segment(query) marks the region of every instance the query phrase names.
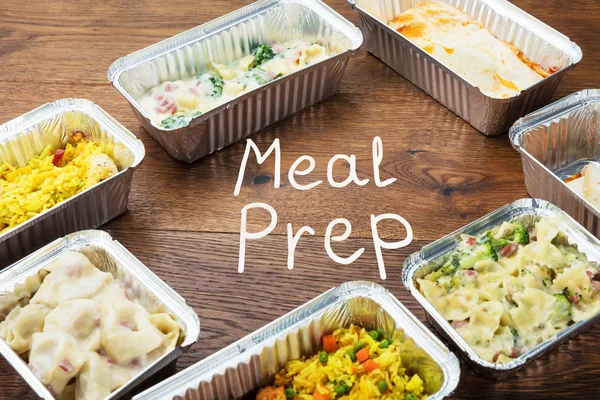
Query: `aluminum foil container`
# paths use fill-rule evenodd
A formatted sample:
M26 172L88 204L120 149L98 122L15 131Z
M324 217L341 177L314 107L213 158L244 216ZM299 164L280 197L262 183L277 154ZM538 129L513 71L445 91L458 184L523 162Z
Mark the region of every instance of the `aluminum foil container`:
M271 383L274 376L288 361L305 355L310 356L318 351L322 335L328 333L341 326L347 326L351 323L359 324L369 329L380 327L390 332L397 328L402 328L408 337L412 337L417 345L426 351L443 372L444 380L431 389L434 393L428 399L440 399L451 394L458 384L460 372L459 360L386 289L373 282L348 282L321 295L311 301L244 338L142 393L136 396L135 400L165 399L228 400L241 397Z
M236 11L117 60L108 69L108 79L130 104L136 117L153 138L174 158L182 161L191 162L223 148L261 129L335 94L338 90L349 58L362 44L361 31L319 0L261 0ZM229 63L249 54L259 43L270 43L300 38L311 42L320 41L329 51L336 52L335 56L289 75L279 78L194 118L188 126L172 130L163 129L159 122L152 120L137 101L139 97L160 83L199 75L212 69L211 62Z
M13 165L25 166L32 157L41 153L46 146L51 145L53 150L64 147L71 134L78 130L86 132L94 141L114 143L114 160L120 172L108 179L39 214L33 218L0 235L0 270L53 240L78 230L96 228L126 211L134 171L144 158L145 150L141 141L97 105L85 99L62 99L41 106L0 126L0 165L7 161Z
M596 236L600 238L600 210L570 188L563 180L579 172L587 164L600 162L600 90L584 90L568 96L544 108L518 120L511 129L509 134L513 147L521 153L526 186L528 193L533 197L540 198L550 201L560 207Z
M561 70L526 89L516 96L504 99L493 98L485 95L477 88L386 24L400 13L418 4L423 0L347 0L359 13L367 50L393 69L445 106L485 135L497 135L507 132L514 121L529 112L549 103L566 72L577 64L582 58L582 50L565 36L505 0L441 0L461 10L486 26L499 39L515 45L531 60L544 67L560 66Z
M55 259L67 251L77 251L87 256L92 263L103 272L108 272L127 285L147 310L152 313L166 312L176 318L182 330L182 336L177 347L147 367L135 378L103 400L117 399L131 394L132 389L167 365L171 364L198 339L200 328L199 316L187 305L184 299L153 273L118 242L112 239L108 233L95 230L89 230L74 233L56 240L0 273L0 305L4 293L20 293L19 288L29 276L35 275ZM29 369L27 364L0 338L0 353L23 378L39 397L48 400L55 398ZM0 314L6 314L6 310L0 310Z
M416 286L416 280L425 276L440 267L447 257L457 246L460 241L460 234L464 233L475 236L507 221L521 221L527 226L544 217L557 217L559 229L568 237L569 243L577 245L578 249L587 255L590 262L598 262L600 258L600 241L592 235L566 213L556 206L544 200L532 199L521 199L505 206L434 242L426 246L406 259L402 273L403 283L424 309L428 320L438 332L455 346L463 359L477 372L487 377L499 380L504 379L535 359L546 353L564 341L579 333L593 324L600 318L600 313L587 320L578 322L561 331L556 337L538 345L509 363L497 364L482 360L450 324L420 292Z

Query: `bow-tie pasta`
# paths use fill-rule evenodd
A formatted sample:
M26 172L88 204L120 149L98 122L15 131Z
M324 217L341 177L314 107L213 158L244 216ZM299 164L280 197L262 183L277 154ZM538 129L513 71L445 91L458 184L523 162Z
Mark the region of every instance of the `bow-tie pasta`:
M590 318L600 311L600 276L598 266L588 261L587 257L571 244L552 219L541 219L529 228L518 222L507 222L477 236L461 235L461 241L444 263L422 279L417 279L419 290L482 359L491 362L506 363L554 336L573 323Z
M20 285L16 285L13 293L3 293L0 299L1 312L6 316L0 324L0 336L12 349L23 357L36 376L54 396L66 400L90 400L103 399L132 379L153 362L176 347L181 335L180 324L167 313L149 313L125 283L98 269L82 253L68 251L36 275L29 277Z

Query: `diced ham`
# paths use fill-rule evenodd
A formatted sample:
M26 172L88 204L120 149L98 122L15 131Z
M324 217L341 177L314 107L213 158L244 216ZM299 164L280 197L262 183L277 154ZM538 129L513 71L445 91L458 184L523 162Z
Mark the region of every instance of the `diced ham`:
M171 98L166 98L161 102L159 106L154 109L158 112L162 114L167 113L171 111L173 107L176 109L176 106L174 102Z
M268 72L267 70L267 74L272 78L275 78L277 76L274 71L269 70Z
M52 160L53 165L57 166L57 168L60 164L63 157L65 153L65 150L61 149L57 149L55 153Z
M62 370L68 373L72 372L74 368L73 364L68 361L69 360L63 359L58 365Z
M537 241L537 236L533 235L534 236L530 236L530 241Z
M511 353L511 357L514 358L518 357L520 353L519 349L515 348L513 348Z
M140 359L136 357L130 361L129 366L134 367L139 367L141 364Z
M493 357L493 361L496 362L500 354L498 351L494 353Z
M282 45L281 45L277 44L272 46L272 50L276 53L280 53L286 50L285 49Z
M198 91L194 88L190 87L189 89L188 87L188 91L193 94L196 95L198 95Z
M165 91L170 92L171 92L177 89L178 87L177 85L170 83L168 83L165 87Z
M579 296L575 295L571 295L573 296L569 296L569 300L574 304L578 304L580 300Z
M466 243L470 246L471 246L475 245L476 241L476 238L472 236L471 236L467 238Z
M465 269L464 274L468 276L472 276L476 277L478 275L477 271L473 270L468 269L470 270L466 270Z
M504 247L499 251L499 255L502 257L509 257L513 254L518 250L518 244L516 243L512 243Z
M600 281L592 280L592 285L596 290L600 291Z
M106 362L112 365L117 365L116 361L110 357L107 357L106 360Z
M468 325L468 321L452 321L451 326L456 329L461 328L467 325Z
M129 321L122 321L121 320L120 325L130 330L135 331L136 329L136 328L133 323L132 323Z
M163 100L164 98L164 96L163 95L159 95L155 98L158 100Z
M594 275L594 273L588 270L586 270L586 273L590 279L593 279Z

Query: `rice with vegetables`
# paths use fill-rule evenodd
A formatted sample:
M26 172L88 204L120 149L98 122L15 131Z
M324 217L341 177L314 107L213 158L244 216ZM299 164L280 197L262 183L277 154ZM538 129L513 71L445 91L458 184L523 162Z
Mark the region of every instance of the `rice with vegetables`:
M260 400L304 399L308 400L353 399L421 400L438 391L444 379L441 369L425 351L417 347L412 339L405 337L403 330L396 330L390 337L381 329L369 331L351 324L348 329L341 328L322 338L323 350L309 358L303 358L287 362L282 370L276 375L274 384L259 391L255 399Z
M46 147L41 154L34 157L23 167L14 166L7 163L0 164L0 234L9 230L62 202L108 178L119 172L113 160L109 155L113 153L112 144L102 144L88 140L83 132L77 132L72 135L64 150L60 149L53 152L50 146Z

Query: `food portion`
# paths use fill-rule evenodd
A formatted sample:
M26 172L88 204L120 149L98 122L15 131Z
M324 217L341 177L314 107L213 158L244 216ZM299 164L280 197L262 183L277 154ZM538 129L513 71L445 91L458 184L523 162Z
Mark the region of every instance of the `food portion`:
M513 97L559 69L557 68L546 69L528 59L518 48L495 37L489 29L459 9L439 1L428 1L402 12L387 24L469 82L480 89L483 94L496 98Z
M226 65L222 64L212 63L213 70L196 77L189 79L163 82L138 99L139 104L149 115L153 119L166 129L175 129L188 125L192 118L229 101L244 93L259 87L269 82L331 57L326 48L316 43L310 43L300 40L293 40L287 42L270 45L266 44L261 44L249 55Z
M63 399L100 400L132 379L147 366L175 347L180 336L180 325L167 313L152 314L147 311L127 286L109 273L100 271L82 253L68 252L54 261L39 274L31 277L12 294L2 296L0 315L7 315L0 325L0 337L27 362L30 369L55 397Z
M595 163L590 163L585 166L582 171L565 180L568 186L572 188L575 192L584 198L597 208L600 208L600 166Z
M542 218L529 228L518 222L506 222L477 236L461 235L462 240L441 266L421 279L417 279L419 290L483 360L496 363L507 363L554 336L573 323L587 319L600 312L600 276L598 266L587 259L586 255L580 252L557 227L553 218Z
M322 350L309 358L304 357L287 362L282 370L276 375L274 385L259 390L256 400L312 399L316 400L345 399L391 399L414 400L426 399L428 395L435 393L442 385L444 378L442 370L425 351L415 345L413 340L404 336L403 330L398 330L388 337L382 329L368 331L361 327L350 325L349 329L341 328L322 338Z
M118 173L115 163L109 155L110 151L107 146L87 139L84 132L75 132L71 137L65 148L54 151L48 145L41 153L30 160L25 167L19 167L4 163L0 165L0 234L9 230L81 192Z

